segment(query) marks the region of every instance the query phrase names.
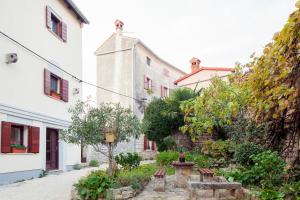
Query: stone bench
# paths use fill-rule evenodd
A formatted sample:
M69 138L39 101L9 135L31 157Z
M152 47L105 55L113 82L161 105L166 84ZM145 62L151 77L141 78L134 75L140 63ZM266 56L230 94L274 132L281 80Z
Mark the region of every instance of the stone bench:
M193 200L203 199L208 198L212 198L219 199L220 197L220 190L229 190L230 192L226 198L224 199L229 199L229 196L234 197L236 196L236 190L238 190L242 188L242 186L240 183L234 182L198 182L190 181L192 182L188 182L188 186L190 193L190 199Z
M166 170L164 169L160 169L156 171L154 175L154 189L155 191L159 191L164 192L165 190L166 178L165 174L166 176Z
M200 174L200 182L211 182L213 180L214 172L211 170L207 168L201 168L198 170Z

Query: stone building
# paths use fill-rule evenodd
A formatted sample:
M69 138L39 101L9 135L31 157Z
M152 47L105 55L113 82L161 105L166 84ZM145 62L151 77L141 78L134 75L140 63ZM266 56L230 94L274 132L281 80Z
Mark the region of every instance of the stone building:
M131 108L136 116L142 120L147 103L154 97L164 97L169 95L170 91L175 88L174 81L179 77L186 75L186 73L180 70L171 64L162 59L156 54L140 40L136 38L125 36L123 32L122 33L124 23L116 19L115 24L116 32L111 35L96 51L95 53L97 61L97 85L104 88L114 91L121 94L110 93L112 92L99 89L97 91L97 103L106 102L120 103L123 106ZM128 143L124 143L119 145L115 153L130 151L133 152L138 152L146 157L153 156L152 154L156 152L156 143L149 141L144 135L137 139L132 138L132 140ZM95 159L100 156L97 153L93 151L88 154L90 154L89 159Z

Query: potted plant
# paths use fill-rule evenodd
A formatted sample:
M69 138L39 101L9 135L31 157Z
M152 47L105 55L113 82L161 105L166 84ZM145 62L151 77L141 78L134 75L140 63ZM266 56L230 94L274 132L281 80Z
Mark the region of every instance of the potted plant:
M153 94L153 92L152 88L150 88L146 89L146 90L149 95Z
M51 96L56 99L60 99L59 100L61 99L61 95L59 93L52 91L51 92Z
M26 153L26 147L24 145L18 144L11 144L11 149L12 153Z

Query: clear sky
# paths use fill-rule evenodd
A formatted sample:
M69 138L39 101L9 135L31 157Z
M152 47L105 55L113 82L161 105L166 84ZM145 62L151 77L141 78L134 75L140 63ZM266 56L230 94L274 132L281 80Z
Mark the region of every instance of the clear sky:
M124 32L128 32L127 35L141 39L145 44L164 60L187 72L190 72L189 61L192 57L200 58L202 66L211 67L234 67L235 62L247 63L249 60L250 55L254 52L260 53L266 43L271 41L274 33L280 31L287 20L289 15L295 8L296 0L73 0L91 23L83 27L83 55L84 79L94 83L96 79L96 58L93 52L115 31L114 22L117 18L124 22ZM84 96L91 94L94 96L92 88L85 88Z

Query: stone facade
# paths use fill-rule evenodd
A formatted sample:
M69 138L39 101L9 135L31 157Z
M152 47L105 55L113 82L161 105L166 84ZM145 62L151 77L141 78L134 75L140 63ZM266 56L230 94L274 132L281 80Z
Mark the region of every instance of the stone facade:
M131 108L136 116L141 120L143 119L144 112L148 102L149 102L155 97L159 97L168 96L171 90L175 88L174 81L179 77L185 75L185 73L160 58L142 42L139 39L126 36L122 32L124 24L119 20L115 21L116 33L114 33L97 49L95 53L97 61L97 85L112 91L114 91L123 95L116 94L103 90L97 90L97 104L104 102L120 103L122 106ZM147 152L142 154L150 158L153 156L147 151L156 151L156 145L142 136L138 139L132 138L129 143L119 144L116 150L116 154L119 152L138 152L140 153L146 150ZM90 152L93 158L101 158L99 162L102 162L101 155Z

